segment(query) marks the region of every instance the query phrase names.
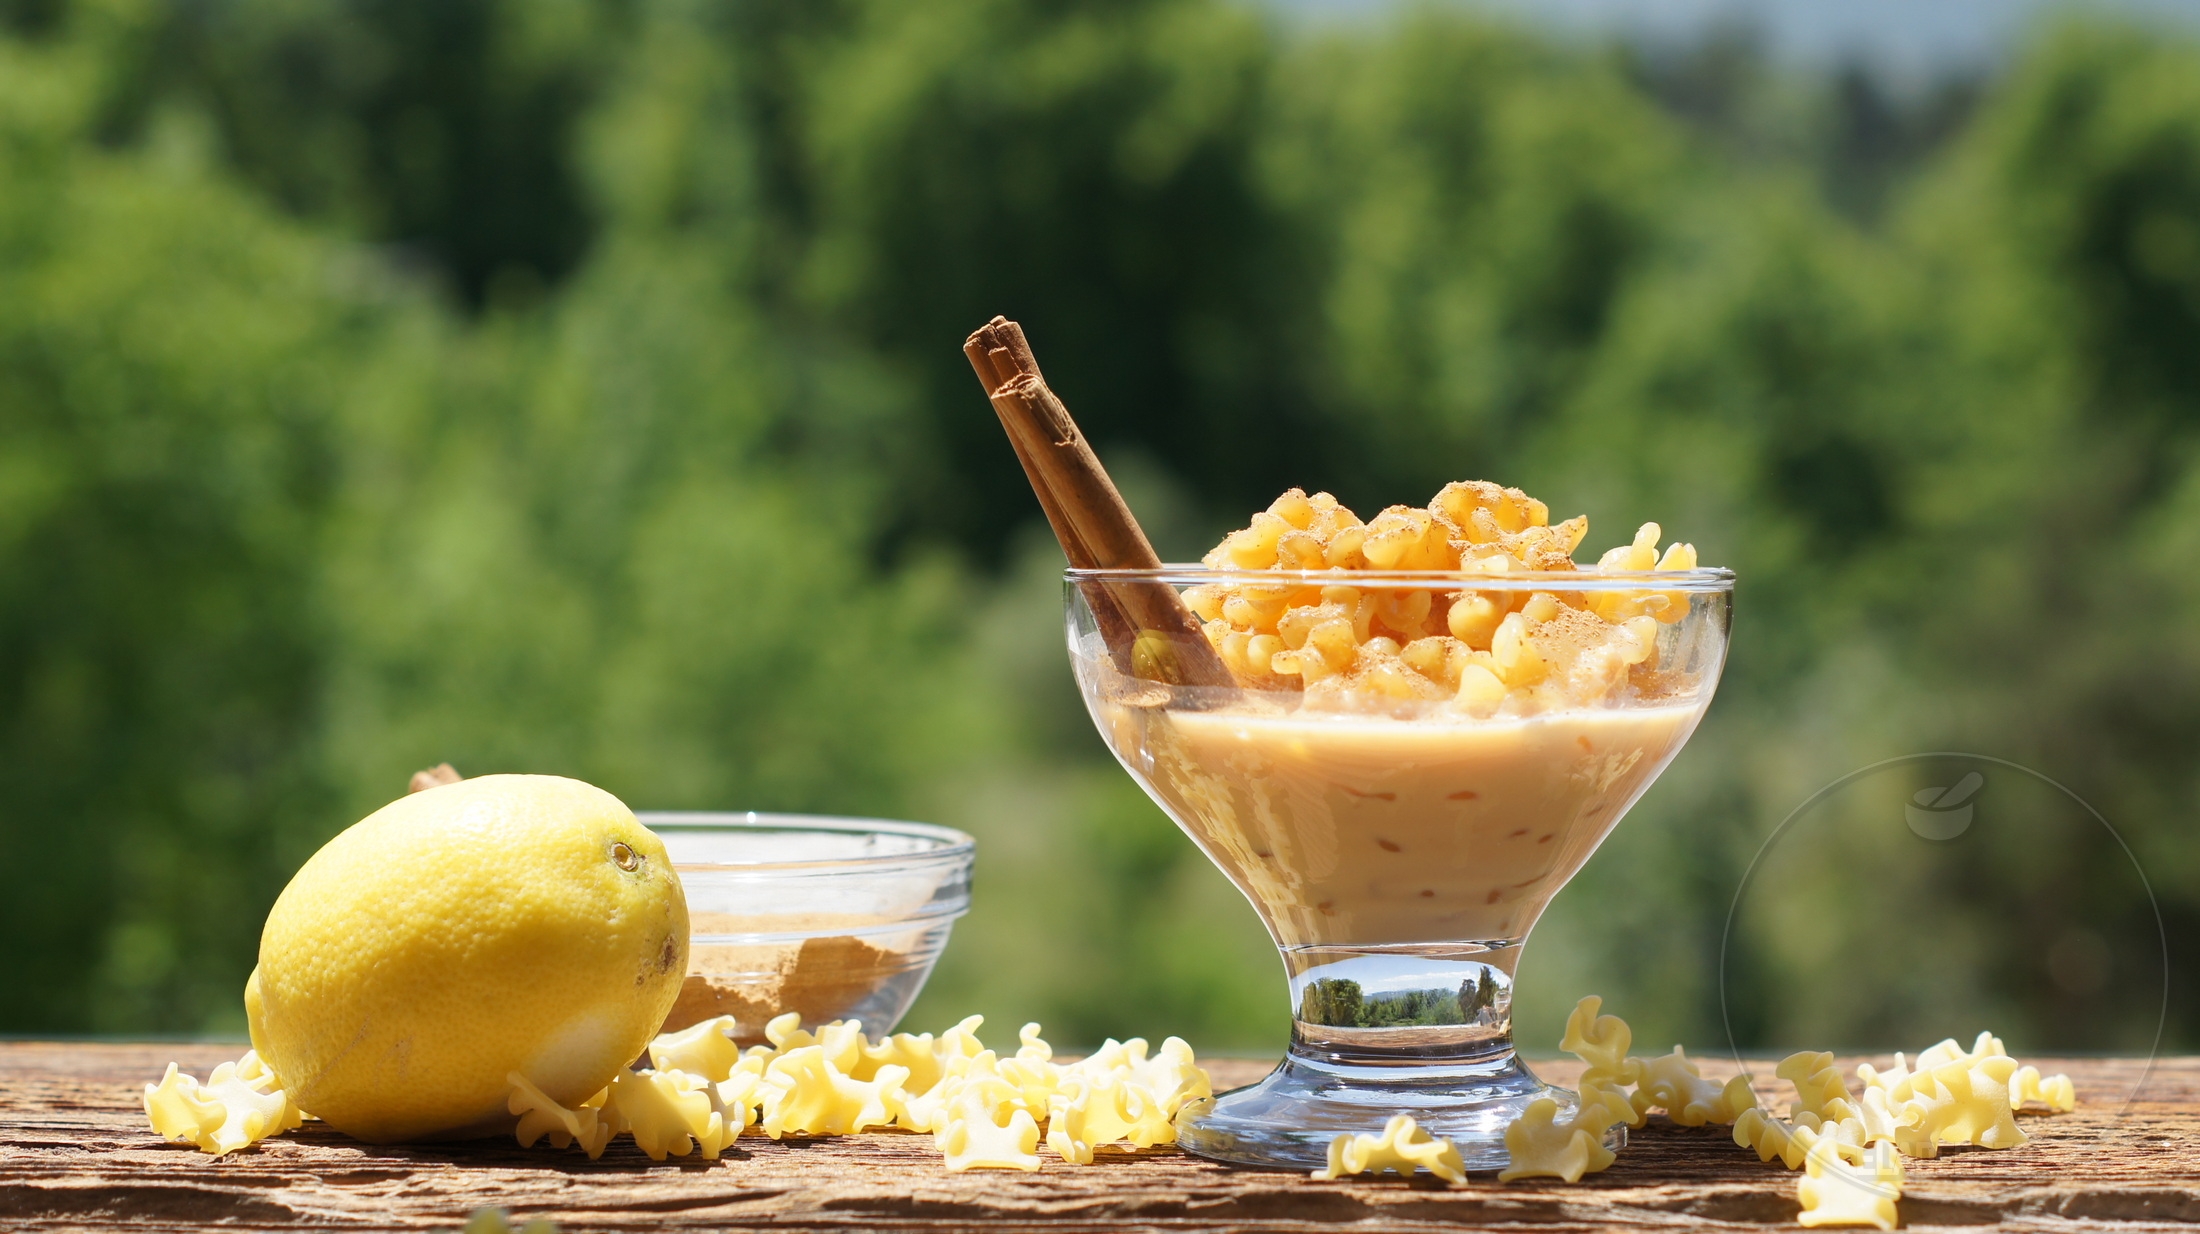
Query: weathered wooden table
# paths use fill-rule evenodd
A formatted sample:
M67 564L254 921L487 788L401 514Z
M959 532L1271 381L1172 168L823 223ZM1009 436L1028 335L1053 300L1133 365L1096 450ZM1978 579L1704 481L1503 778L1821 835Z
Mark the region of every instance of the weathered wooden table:
M0 1043L0 1227L37 1230L456 1229L474 1209L498 1205L518 1219L547 1215L564 1231L717 1229L954 1231L984 1229L1088 1231L1377 1229L1419 1231L1495 1226L1516 1230L1793 1228L1796 1176L1732 1144L1724 1128L1645 1127L1613 1167L1573 1187L1546 1180L1499 1184L1489 1175L1453 1189L1429 1179L1318 1183L1300 1175L1227 1169L1167 1149L1103 1154L1092 1168L1051 1163L1041 1173L944 1173L929 1137L886 1133L777 1142L750 1133L719 1161L651 1162L623 1138L602 1158L493 1141L421 1147L370 1147L313 1124L222 1160L162 1141L145 1126L138 1093L172 1058L201 1076L236 1047ZM2200 1220L2200 1058L2157 1061L2134 1098L2143 1064L2119 1060L2030 1060L2073 1075L2082 1101L2076 1114L2022 1117L2031 1144L2009 1151L1949 1150L1936 1160L1912 1162L1901 1210L1907 1227L1996 1225L2025 1230L2180 1228ZM1210 1063L1219 1087L1257 1079L1265 1063ZM1550 1062L1537 1068L1558 1083L1571 1083L1572 1067Z

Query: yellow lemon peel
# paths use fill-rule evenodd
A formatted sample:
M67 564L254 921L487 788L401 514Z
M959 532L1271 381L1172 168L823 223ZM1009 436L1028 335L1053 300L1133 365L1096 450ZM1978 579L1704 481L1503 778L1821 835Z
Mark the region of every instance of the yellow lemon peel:
M605 1087L646 1048L672 1006L685 976L689 933L684 893L661 844L615 796L576 780L540 775L491 775L431 787L391 803L331 839L300 868L269 910L244 1004L253 1045L296 1102L336 1130L376 1144L494 1133L509 1126L507 1076L515 1071L567 1108Z

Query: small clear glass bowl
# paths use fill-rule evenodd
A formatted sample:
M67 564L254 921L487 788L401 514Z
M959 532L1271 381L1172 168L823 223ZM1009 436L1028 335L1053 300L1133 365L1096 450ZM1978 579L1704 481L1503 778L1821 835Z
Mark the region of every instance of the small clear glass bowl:
M891 1031L914 1001L947 943L953 922L968 910L975 840L951 828L901 821L772 813L640 812L637 818L661 838L683 883L690 916L689 974L663 1030L673 1031L721 1015L733 1015L741 1044L762 1043L765 1023L791 1010L808 1026L857 1018L873 1036Z

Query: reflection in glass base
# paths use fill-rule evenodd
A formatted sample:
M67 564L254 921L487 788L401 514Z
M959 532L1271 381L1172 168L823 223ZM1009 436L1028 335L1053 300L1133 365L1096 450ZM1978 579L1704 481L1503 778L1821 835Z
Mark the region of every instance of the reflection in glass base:
M1577 1103L1573 1093L1541 1083L1511 1053L1467 1067L1358 1067L1308 1058L1294 1048L1273 1073L1257 1084L1187 1105L1177 1119L1179 1147L1199 1156L1245 1166L1314 1170L1325 1166L1330 1142L1341 1133L1379 1135L1391 1116L1409 1113L1428 1134L1452 1141L1468 1170L1497 1170L1510 1162L1503 1141L1505 1129L1535 1099L1547 1096L1560 1104L1559 1121L1569 1118ZM1605 1140L1615 1150L1625 1145L1626 1127L1615 1126Z
M1558 1102L1562 1121L1578 1105L1574 1094L1545 1085L1521 1065L1512 1049L1510 1009L1513 979L1523 940L1510 938L1390 944L1303 944L1282 948L1293 997L1292 1044L1282 1064L1260 1083L1187 1107L1178 1118L1179 1144L1191 1153L1236 1164L1297 1169L1321 1168L1334 1138L1343 1133L1380 1135L1391 1116L1409 1113L1430 1136L1452 1140L1468 1170L1500 1169L1510 1161L1502 1140L1506 1128L1538 1097ZM1620 1126L1606 1140L1615 1150L1626 1142Z

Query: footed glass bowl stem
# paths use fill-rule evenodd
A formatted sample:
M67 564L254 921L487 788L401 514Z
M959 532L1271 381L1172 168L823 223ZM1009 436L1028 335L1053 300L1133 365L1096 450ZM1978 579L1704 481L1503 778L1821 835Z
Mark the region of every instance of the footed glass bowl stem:
M1570 1109L1573 1095L1542 1083L1519 1062L1512 1045L1510 1011L1514 964L1520 952L1519 940L1361 946L1313 944L1281 948L1292 995L1292 1039L1286 1057L1266 1080L1188 1109L1179 1122L1180 1144L1198 1155L1249 1165L1310 1170L1324 1165L1330 1141L1340 1133L1368 1133L1397 1113L1409 1113L1429 1134L1453 1140L1469 1169L1496 1169L1504 1166L1503 1131L1535 1098L1549 1097ZM1625 1128L1617 1128L1608 1143L1624 1144Z

